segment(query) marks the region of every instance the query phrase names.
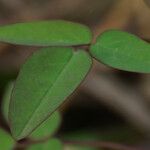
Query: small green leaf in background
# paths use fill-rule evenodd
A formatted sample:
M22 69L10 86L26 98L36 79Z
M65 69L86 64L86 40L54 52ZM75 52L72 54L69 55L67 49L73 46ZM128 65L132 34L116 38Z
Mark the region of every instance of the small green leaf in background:
M2 104L2 108L1 106L2 112L4 117L8 124L8 121L9 123L8 118L9 107L11 96L11 94L14 86L14 82L12 81L13 82L9 82L5 89L5 91L3 97Z
M91 50L90 51L93 56L98 60L107 65L115 68L127 71L137 72L144 73L150 73L150 44L149 44L135 36L131 34L124 32L116 30L110 30L103 33L98 37L96 42L95 44L91 46Z
M15 142L14 141L8 133L1 129L0 130L0 149L3 150L11 150L14 146Z
M29 45L38 46L65 46L76 45L87 44L91 42L92 35L91 34L90 30L85 26L80 24L67 21L58 20L54 20L52 21L43 21L37 22L21 23L3 26L0 27L0 41L15 44Z
M32 133L30 137L33 139L34 139L38 140L46 137L51 136L55 133L60 125L61 121L61 117L59 112L57 111L56 111L44 122Z
M50 139L49 141L42 143L33 145L26 150L63 150L63 144L57 139Z
M27 61L23 66L20 72L16 82L15 87L12 94L12 99L11 99L9 115L11 126L12 135L18 140L23 138L27 136L36 128L56 110L64 101L77 87L85 77L89 70L91 66L92 62L90 57L85 51L79 50L76 53L72 48L58 47L54 47L50 48L46 48L39 51L33 54Z

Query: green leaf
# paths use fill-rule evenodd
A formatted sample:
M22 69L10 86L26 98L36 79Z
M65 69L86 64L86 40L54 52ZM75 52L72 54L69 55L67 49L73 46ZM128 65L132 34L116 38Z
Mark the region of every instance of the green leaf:
M52 139L50 140L49 141L44 143L38 144L33 145L26 150L63 150L63 144L57 139Z
M8 118L9 107L11 96L11 94L14 86L14 82L12 81L11 83L10 81L6 87L3 97L2 103L2 107L1 110L2 108L2 113L4 117L8 124L8 121L9 123Z
M34 139L39 140L43 138L45 138L53 135L57 130L60 124L61 120L61 119L60 115L58 111L56 111L44 122L32 133L30 137Z
M27 61L23 66L20 72L16 82L15 87L13 91L10 106L9 116L11 125L11 130L14 138L18 140L23 138L30 134L33 130L52 114L64 101L77 87L81 82L84 78L88 72L91 66L92 62L90 56L86 52L81 50L74 52L72 48L56 47L51 48L46 48L33 54Z
M0 41L15 44L27 45L42 46L67 46L74 45L87 44L91 42L91 38L92 38L90 30L85 26L80 24L67 21L57 20L53 20L55 21L45 21L37 22L21 23L3 26L0 27Z
M150 73L150 44L149 44L135 36L131 34L124 32L116 30L110 30L105 32L98 37L96 42L95 44L91 46L91 50L90 51L93 56L98 60L107 65L115 68L127 71L137 72L146 73Z
M56 111L45 121L31 134L31 138L38 140L42 139L43 138L47 138L45 137L51 136L56 132L61 122L61 117L59 112L57 111ZM14 84L13 80L11 83L10 81L6 87L6 89L3 97L2 104L2 112L6 121L9 122L8 117L9 107L11 95L14 85Z
M14 141L9 134L1 129L0 130L0 149L3 150L11 150L14 146L15 142Z

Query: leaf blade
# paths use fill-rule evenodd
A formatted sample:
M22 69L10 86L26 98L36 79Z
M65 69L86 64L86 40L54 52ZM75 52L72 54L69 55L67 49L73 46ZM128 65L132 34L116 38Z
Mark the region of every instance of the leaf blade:
M52 115L37 128L30 136L31 138L35 140L39 140L45 138L46 138L53 135L57 130L60 125L61 121L61 117L59 112L57 111L55 111ZM9 106L10 104L11 94L15 83L16 82L12 81L8 83L6 87L5 92L3 96L2 105L2 113L4 117L8 124L9 124L8 114L9 110Z
M30 136L31 138L35 140L39 140L41 139L46 138L53 135L57 130L60 125L61 121L61 117L59 112L57 111L56 111L44 122L34 131L33 132Z
M1 42L5 42L13 44L27 45L38 46L66 46L77 45L86 44L90 43L91 39L91 33L89 29L85 26L81 24L60 20L53 20L51 21L32 22L24 23L19 23L10 25L2 26L0 28L0 40Z
M143 73L150 73L150 45L144 41L133 35L122 31L116 30L108 30L100 35L97 39L97 42L91 46L90 51L93 57L105 64L114 68L127 71Z
M34 54L28 60L24 65L20 72L14 88L10 105L10 109L9 116L11 124L11 130L14 138L18 139L22 139L28 135L52 113L59 107L62 103L75 89L80 83L83 79L89 70L91 66L91 59L87 53L83 51L74 52L72 48L66 48L54 47L52 48L47 48L40 51ZM79 65L81 67L79 70Z

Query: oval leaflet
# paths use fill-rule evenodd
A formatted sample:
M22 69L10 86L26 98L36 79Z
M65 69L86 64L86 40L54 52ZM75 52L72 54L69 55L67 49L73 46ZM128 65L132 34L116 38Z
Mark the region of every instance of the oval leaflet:
M105 64L114 68L120 69L122 70L135 72L144 73L150 73L150 44L149 44L144 41L133 35L122 31L116 30L110 30L101 34L97 39L96 43L91 46L90 51L93 57Z
M53 47L51 48L45 48L39 51L34 53L26 62L23 66L20 72L15 85L12 95L10 106L9 117L10 119L12 135L18 140L23 138L27 136L55 111L73 91L74 91L84 78L88 72L91 66L92 62L90 56L85 52L81 50L75 52L72 48L58 47Z
M0 40L1 42L5 42L13 44L27 45L38 46L64 46L79 45L86 44L90 43L92 37L91 32L87 26L78 23L68 22L70 21L56 20L52 20L50 21L39 21L24 23L20 23L2 26L0 26Z

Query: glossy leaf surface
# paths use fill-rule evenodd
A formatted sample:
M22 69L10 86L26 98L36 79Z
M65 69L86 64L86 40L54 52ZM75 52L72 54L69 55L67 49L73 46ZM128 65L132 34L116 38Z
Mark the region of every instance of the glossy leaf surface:
M55 21L44 21L38 22L20 23L3 26L0 27L0 41L15 44L27 45L40 46L66 46L75 45L86 44L90 43L91 39L91 33L89 29L85 26L77 23L73 23L68 21L57 20Z
M146 42L131 34L124 32L116 30L110 30L103 33L98 37L96 42L95 44L91 46L91 50L90 51L93 56L94 57L98 60L107 65L115 68L127 71L137 72L144 73L150 73L150 44L149 44Z
M3 150L11 150L14 146L15 141L14 143L14 141L8 133L1 129L0 130L0 149Z
M27 150L63 150L63 146L61 142L57 139L52 139L47 142L45 142L40 144L36 144L28 148Z
M16 82L15 87L13 91L10 106L9 116L11 125L11 129L13 136L17 139L21 139L25 137L29 134L58 108L70 94L74 91L84 78L88 72L91 66L91 59L87 53L81 50L75 52L70 48L55 47L51 48L46 48L39 51L33 54L27 61L23 66L20 72Z

